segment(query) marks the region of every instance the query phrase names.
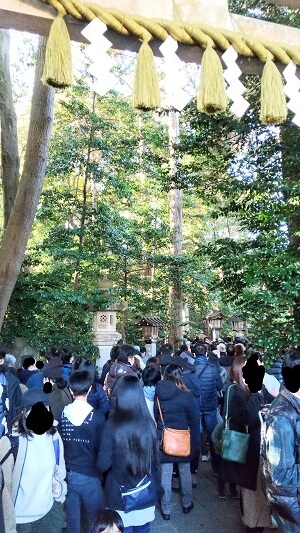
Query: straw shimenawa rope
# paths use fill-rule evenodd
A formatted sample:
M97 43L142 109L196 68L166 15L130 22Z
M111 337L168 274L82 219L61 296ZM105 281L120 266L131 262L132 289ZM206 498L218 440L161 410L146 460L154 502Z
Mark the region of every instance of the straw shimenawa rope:
M265 64L263 72L261 98L261 121L268 123L279 123L285 120L287 113L286 103L281 75L273 61L277 61L286 65L293 61L300 65L300 47L276 43L223 29L217 29L204 24L192 24L183 21L179 22L162 19L152 19L137 15L127 14L115 8L106 8L86 0L39 0L52 7L57 13L59 21L54 20L48 39L48 51L44 68L43 81L55 87L65 87L71 84L72 76L72 63L70 59L70 45L68 32L64 20L65 15L70 15L78 21L90 22L97 17L112 30L126 36L134 36L142 43L138 53L134 84L133 99L133 107L145 110L160 107L160 94L152 50L148 43L152 40L164 41L170 36L179 43L204 48L199 89L197 99L197 106L199 111L213 114L225 110L228 102L223 74L223 67L216 50L224 52L232 45L238 54L248 58L255 57Z
M76 0L39 0L43 3L52 7L61 15L70 15L78 21L89 22L97 17L111 29L123 35L132 35L143 42L148 42L155 39L164 41L169 35L182 44L198 46L206 48L210 46L221 51L227 50L232 45L239 54L245 57L256 57L265 64L270 53L273 60L287 65L292 59L296 64L300 64L300 47L271 42L266 39L260 39L225 29L217 29L204 24L191 24L187 22L178 22L162 19L152 19L137 15L130 15L115 8L105 8L90 1Z

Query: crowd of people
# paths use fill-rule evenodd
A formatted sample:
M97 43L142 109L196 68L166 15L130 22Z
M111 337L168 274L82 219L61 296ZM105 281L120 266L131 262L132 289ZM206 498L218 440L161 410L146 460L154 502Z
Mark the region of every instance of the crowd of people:
M32 356L23 357L21 368L15 369L16 359L0 348L0 533L98 533L102 532L149 533L158 506L164 521L172 520L172 491L181 493L182 513L187 514L194 510L193 489L197 487L199 461L210 461L213 473L217 478L217 496L222 499L226 498L228 485L230 498L240 499L242 520L246 533L259 533L272 526L285 533L294 533L300 529L300 348L285 350L265 372L263 354L248 348L244 340L214 342L197 339L193 342L186 341L178 351L169 343L162 345L156 357L147 357L145 350L128 344L112 347L110 358L99 376L94 363L86 357L74 357L68 349L52 348L48 350L45 361L38 361ZM189 431L189 447L186 454L170 452L164 447L165 429ZM223 451L225 429L230 429L231 439L248 434L244 461L238 461Z

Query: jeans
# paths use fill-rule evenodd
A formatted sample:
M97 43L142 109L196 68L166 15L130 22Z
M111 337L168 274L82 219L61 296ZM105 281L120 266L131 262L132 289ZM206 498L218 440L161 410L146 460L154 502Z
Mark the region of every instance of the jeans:
M172 492L171 487L172 483L173 463L162 463L161 467L161 471L162 475L161 482L162 487L164 490L164 494L161 499L161 509L162 513L167 514L171 514L171 500ZM182 499L183 506L186 507L190 506L192 501L192 480L190 468L190 463L178 463L178 467L179 471Z
M217 408L211 411L200 411L200 432L202 433L204 427L207 432L207 436L209 444L210 452L211 455L212 469L217 472L216 455L211 437L211 435L217 423Z
M149 522L145 524L140 526L133 526L125 527L124 529L124 533L148 533L150 532L150 528L151 522Z
M64 525L64 514L61 502L54 502L52 507L46 515L40 519L33 522L27 523L17 524L16 529L18 533L61 533L62 529Z
M84 512L85 518L87 523L88 531L91 532L97 515L103 508L101 483L99 478L88 476L72 471L67 472L67 482L68 488L65 505L66 511L66 529L67 533L81 533L82 529L81 526L82 509Z

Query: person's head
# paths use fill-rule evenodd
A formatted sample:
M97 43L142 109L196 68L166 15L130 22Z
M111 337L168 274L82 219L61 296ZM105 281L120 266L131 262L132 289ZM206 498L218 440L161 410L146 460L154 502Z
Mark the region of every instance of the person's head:
M111 348L110 355L110 360L114 362L118 358L120 346L114 346Z
M164 372L164 379L166 380L173 381L178 388L182 390L188 390L184 384L182 380L182 367L174 363L172 363L168 365L167 366Z
M246 358L243 356L237 356L239 357L235 357L232 366L230 370L230 376L234 381L245 393L245 394L250 395L249 390L244 380L242 370L246 363Z
M224 343L219 343L217 347L218 350L221 354L226 353L226 347Z
M124 527L123 522L118 512L110 509L106 509L101 511L96 519L95 524L93 529L93 533L123 533Z
M70 364L73 362L74 358L72 352L64 348L63 350L64 354L61 356L61 360L63 365Z
M236 343L234 346L234 357L238 357L246 355L245 354L245 348L244 344L240 343Z
M50 359L47 366L43 368L44 381L51 381L52 383L56 383L58 387L62 389L66 386L66 382L63 377L62 365L61 358L57 356L55 356Z
M59 347L55 346L52 346L52 347L48 349L45 355L47 361L50 361L51 358L56 357L62 358L65 352Z
M149 366L145 366L147 367L143 370L142 377L142 381L143 379L144 386L156 386L157 382L161 380L161 373L159 368L155 365L151 365Z
M23 362L23 367L25 370L29 370L32 371L36 370L36 366L35 365L36 361L34 357L33 356L29 356L25 358Z
M155 365L160 368L160 361L158 357L154 356L149 358L148 359L146 363L146 367L153 365Z
M296 396L300 398L300 350L298 349L287 354L283 362L282 369L282 373L285 387L292 393L296 395Z
M117 361L119 362L128 364L133 365L134 363L134 358L137 353L137 352L134 346L132 345L127 344L123 344L123 345L119 347L119 352L117 357Z
M166 343L161 346L160 352L162 356L173 356L174 352L174 348L173 344L170 343Z
M90 359L86 359L82 357L80 357L75 360L76 362L76 367L74 370L78 371L86 371L90 374L92 381L93 385L95 382L96 375L96 371L95 364ZM73 372L74 371L72 369L71 376Z
M70 374L69 381L69 386L72 393L75 399L80 397L81 398L86 398L92 386L93 380L90 372L86 370L76 370Z
M234 347L233 343L228 343L226 347L226 352L228 356L233 356L234 354Z
M202 345L204 344L197 343L193 348L193 350L195 357L205 356L206 355L206 351L204 346Z
M21 435L29 439L33 437L35 433L42 434L48 431L53 434L56 430L53 426L54 419L50 409L50 400L48 395L44 393L39 387L34 387L29 389L24 393L22 395L19 410L12 421L12 427ZM28 419L31 423L28 427ZM30 420L28 418L31 413Z
M38 370L42 370L44 366L44 362L40 360L39 359L36 363L36 367Z
M16 358L11 354L6 354L4 361L4 364L11 367L15 367L14 366L16 362Z

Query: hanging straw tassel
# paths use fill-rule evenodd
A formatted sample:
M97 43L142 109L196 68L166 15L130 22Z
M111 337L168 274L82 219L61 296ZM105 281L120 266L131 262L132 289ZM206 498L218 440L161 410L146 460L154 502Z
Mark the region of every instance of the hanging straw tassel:
M46 49L46 54L42 80L46 84L56 88L62 88L69 87L72 83L72 65L71 46L69 34L64 20L62 16L58 15L54 20L51 26Z
M260 118L263 123L278 124L284 122L287 117L287 108L286 99L283 90L283 81L281 75L273 61L268 57L264 67L261 82L261 107Z
M138 53L134 80L133 103L133 107L137 109L147 110L159 108L161 105L160 93L154 59L153 52L148 42L143 42Z
M201 65L200 84L198 92L197 103L197 107L200 112L211 114L217 113L225 110L227 106L228 101L226 93L225 84L223 73L222 65L219 57L215 50L210 46L204 52Z

